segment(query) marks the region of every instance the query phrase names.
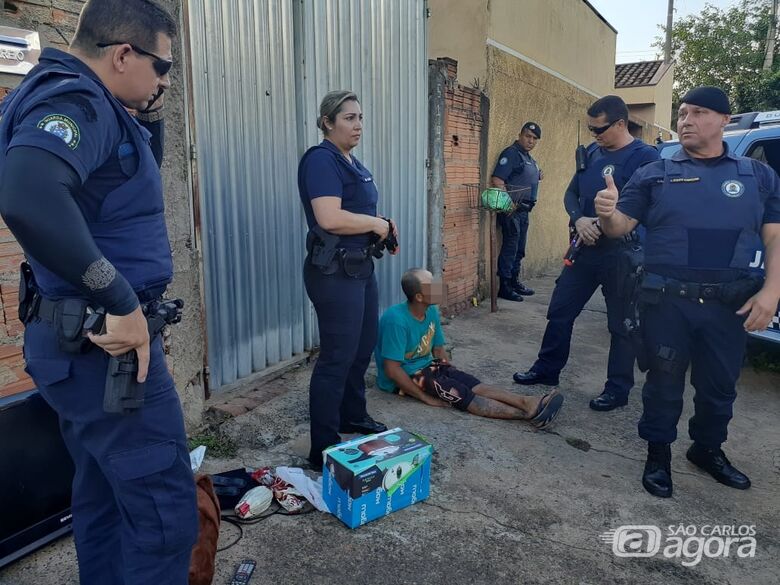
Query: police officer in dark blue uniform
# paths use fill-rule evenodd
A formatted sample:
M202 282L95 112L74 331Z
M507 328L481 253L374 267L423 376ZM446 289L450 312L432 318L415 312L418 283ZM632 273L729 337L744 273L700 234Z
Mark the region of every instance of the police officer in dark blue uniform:
M187 583L191 550L198 532L196 498L179 399L166 364L160 337L150 340L142 305L160 297L173 275L159 166L162 142L161 98L149 108L169 85L172 40L177 30L173 18L152 0L90 0L84 6L70 53L45 48L38 64L0 106L0 213L24 250L32 269L24 268L19 313L26 326L24 350L27 368L42 395L59 415L61 431L76 467L72 497L73 527L82 584L183 584ZM138 352L138 382L145 382L145 403L130 414L106 414L103 403L109 357ZM89 307L106 309L105 333L83 338L81 329ZM136 122L126 108L143 111Z
M322 468L322 450L340 441L339 433L357 433L368 434L385 431L386 427L369 416L366 409L364 376L376 344L378 321L378 292L374 269L374 257L388 237L394 238L397 234L394 222L377 215L378 191L372 175L352 153L362 136L363 114L357 97L353 92L341 90L328 93L321 103L318 124L324 135L322 142L305 153L299 164L298 177L299 191L309 228L304 274L306 290L316 309L320 336L320 352L310 382L311 449L309 459L313 467Z
M541 127L533 122L528 122L523 125L517 141L502 151L491 178L491 185L508 191L518 208L512 213L497 213L497 222L502 231L502 244L497 264L497 273L500 279L499 298L515 301L522 301L524 296L534 295L534 291L519 281L522 260L525 254L530 213L537 201L539 183L542 177L541 171L530 153L536 146L541 137Z
M730 103L725 93L717 87L695 87L681 99L677 128L683 148L670 159L651 163L639 170L618 197L618 187L611 182L596 197L596 208L605 234L618 238L641 223L647 228L644 274L640 295L643 336L649 367L643 391L644 412L639 423L639 435L650 444L642 483L649 493L663 498L672 496L670 444L677 438L677 423L682 412L686 370L691 368L695 413L689 422L689 434L693 442L686 457L721 483L741 490L751 486L748 477L731 465L722 450L736 395L735 387L743 360L747 331L763 331L777 310L780 297L780 180L773 170L759 161L734 155L722 139L724 126L729 123ZM766 280L749 273L749 264L762 243L766 254Z
M618 285L618 263L630 242L602 239L595 215L594 200L597 192L605 186L605 177L612 177L618 185L625 185L638 167L645 163L659 159L655 149L632 137L628 130L628 109L619 96L606 96L593 103L588 110L589 129L596 140L587 149L586 169L577 171L567 188L564 203L581 245L575 264L564 268L556 283L547 314L548 323L536 362L528 371L515 373L514 380L520 384L538 384L557 385L560 373L568 359L574 321L600 285L607 305L608 327L611 335L606 384L601 395L591 400L590 407L595 410L606 411L625 405L634 382L634 368L635 354L623 326L624 305Z

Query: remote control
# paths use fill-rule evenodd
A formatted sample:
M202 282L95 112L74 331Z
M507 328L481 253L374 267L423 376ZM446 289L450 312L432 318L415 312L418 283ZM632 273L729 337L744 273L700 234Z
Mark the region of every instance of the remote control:
M252 560L243 560L236 570L230 585L244 585L248 583L253 572L256 566L256 562Z

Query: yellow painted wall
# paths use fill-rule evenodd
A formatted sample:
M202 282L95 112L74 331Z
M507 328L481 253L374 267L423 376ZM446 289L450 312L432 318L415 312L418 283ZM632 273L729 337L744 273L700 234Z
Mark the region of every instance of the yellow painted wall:
M624 88L615 88L614 93L622 97L627 104L632 105L654 104L655 108L652 113L642 107L642 114L639 107L632 108L632 112L649 122L660 126L665 129L676 130L670 127L674 74L674 65L672 65L657 84L653 86L648 86Z
M458 62L458 79L461 84L470 86L475 78L480 80L480 86L483 86L486 76L486 41L488 34L488 8L489 0L427 0L431 15L428 21L428 38L429 46L428 53L430 60L445 56L454 59Z
M674 63L656 86L656 118L655 123L665 128L676 131L675 127L671 129L674 70Z
M629 103L629 110L631 115L640 118L645 121L652 123L656 120L656 104L630 105Z
M539 202L532 213L524 272L529 275L559 270L568 241L568 218L563 207L563 194L574 172L574 152L577 145L577 120L581 123L583 143L590 143L585 110L597 97L507 52L488 44L488 38L555 72L560 76L600 96L614 93L614 73L616 34L583 0L429 0L429 58L450 57L458 61L458 81L469 86L476 77L490 99L488 150L488 165L491 172L501 150L514 141L523 122L533 119L543 127L543 137L533 154L546 174L540 187Z
M568 217L563 206L563 195L574 173L574 154L577 143L577 122L580 121L582 141L586 144L590 142L587 126L586 110L595 98L525 62L493 47L488 47L488 84L490 88L490 106L488 164L491 173L501 151L515 140L523 123L529 119L539 123L542 129L542 137L532 154L544 172L544 179L540 186L538 203L531 214L527 254L522 267L526 276L554 272L562 267L562 257L568 244Z
M431 16L429 23L429 58L449 57L458 61L458 78L461 83L468 85L477 77L483 85L488 67L486 44L488 37L555 71L599 95L613 93L616 33L582 0L428 0Z
M614 67L616 51L616 33L582 0L491 0L490 5L490 20L489 37L524 55L600 95L612 93L614 86Z

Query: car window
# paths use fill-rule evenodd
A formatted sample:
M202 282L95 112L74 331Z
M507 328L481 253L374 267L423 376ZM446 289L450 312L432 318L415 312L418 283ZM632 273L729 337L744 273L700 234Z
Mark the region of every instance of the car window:
M752 144L748 148L746 155L750 157L765 163L772 167L776 172L780 173L780 138L772 140L762 140Z

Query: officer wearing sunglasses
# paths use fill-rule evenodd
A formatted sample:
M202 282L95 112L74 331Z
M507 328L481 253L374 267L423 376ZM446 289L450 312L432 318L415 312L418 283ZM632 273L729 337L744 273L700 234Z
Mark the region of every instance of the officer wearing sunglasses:
M59 415L62 434L76 467L72 498L73 526L81 583L187 584L191 550L198 533L197 507L180 402L168 369L159 336L150 340L142 305L161 296L173 275L159 166L162 155L162 93L168 88L175 20L153 0L90 0L85 3L69 52L46 48L38 64L0 106L0 213L29 258L20 317L25 325L25 353L27 368L41 394ZM145 403L130 415L108 414L102 409L109 357L133 352L138 356L137 382L145 382ZM105 333L82 338L81 327L89 306L106 310Z
M601 394L589 402L593 410L606 411L625 405L634 382L634 368L635 354L623 326L623 300L618 289L618 264L630 241L604 239L598 226L594 203L597 192L606 187L605 177L611 176L618 186L625 185L639 166L659 158L657 150L633 137L628 130L628 108L619 96L605 96L592 104L588 110L588 127L595 140L587 148L587 164L585 169L575 173L564 196L564 204L577 237L581 243L581 250L575 263L564 268L553 292L547 315L548 322L537 360L529 370L514 374L514 382L525 385L536 384L558 385L560 373L568 359L574 321L600 285L607 305L608 325L611 336L606 383Z

